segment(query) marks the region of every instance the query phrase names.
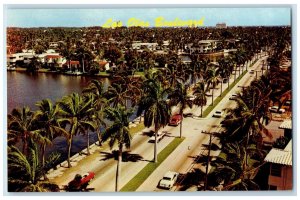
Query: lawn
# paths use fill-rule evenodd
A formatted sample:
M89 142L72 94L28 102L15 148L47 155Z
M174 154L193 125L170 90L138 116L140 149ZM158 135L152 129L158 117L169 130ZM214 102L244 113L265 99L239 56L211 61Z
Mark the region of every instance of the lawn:
M157 163L152 163L154 162L149 163L133 178L120 190L123 191L135 191L153 172L174 150L179 146L184 139L185 138L176 138L158 154L158 159Z
M214 101L213 106L209 105L211 106L207 107L203 113L203 117L207 117L207 116L218 104L228 93L240 80L247 72L248 71L244 71L236 80L236 81L230 84L229 88L227 88L223 91L222 95L217 97Z

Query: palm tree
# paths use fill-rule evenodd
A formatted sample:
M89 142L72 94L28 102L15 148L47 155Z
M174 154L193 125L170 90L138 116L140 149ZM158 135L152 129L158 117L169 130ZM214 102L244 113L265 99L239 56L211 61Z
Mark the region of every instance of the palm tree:
M216 85L220 82L219 77L218 71L217 68L214 67L208 70L207 78L208 88L210 84L211 86L212 84L212 104L213 106L214 96L214 90Z
M47 145L51 145L53 140L61 133L65 131L65 130L60 127L59 126L57 122L59 108L57 104L53 106L51 100L47 99L45 99L41 101L36 103L39 109L40 110L36 111L35 116L37 118L39 126L39 133L43 136L41 142L42 165L43 167L45 164L45 152Z
M150 79L148 79L144 81L143 89L144 87L144 95L138 105L137 116L140 116L144 111L144 124L146 127L150 127L154 125L155 138L154 149L154 162L157 162L157 134L159 129L163 126L167 125L169 121L171 113L170 108L166 100L165 99L167 95L168 89L163 89L163 88L160 83L156 80Z
M193 95L194 93L195 97L193 104L194 103L196 105L201 107L201 118L203 115L203 105L204 107L207 103L207 97L206 92L205 85L204 81L200 81L202 82L197 83L194 89Z
M8 115L8 140L9 144L15 144L21 140L21 141L23 145L22 152L26 155L28 151L28 144L32 139L37 140L39 140L41 136L37 130L39 129L38 124L33 112L31 111L29 107L24 107L21 109L16 108L12 110L11 114Z
M89 95L90 93L93 97L93 101L92 104L95 109L94 110L92 114L92 119L94 120L96 127L96 131L98 138L99 145L101 145L101 129L102 127L106 127L105 119L104 115L104 111L109 104L108 105L108 100L104 97L105 93L104 87L102 82L97 80L92 80L86 88L84 88L83 93L85 95Z
M39 156L36 144L32 144L28 150L28 156L24 155L17 147L11 146L8 150L8 188L9 192L59 192L59 188L58 185L42 179L46 171L50 169L53 164L57 162L59 158L59 154L51 154L43 166L39 161Z
M172 106L176 106L179 104L180 107L179 112L181 116L180 129L180 139L182 136L182 131L183 113L184 109L188 107L191 108L192 108L193 104L193 102L190 98L187 91L188 91L188 86L181 83L177 83L175 89L169 95L170 101L169 105Z
M68 131L63 132L63 133L67 140L68 157L67 161L68 163L68 167L71 167L70 159L71 151L73 136L80 132L84 132L87 128L88 127L94 130L95 126L94 122L90 121L87 117L92 113L94 109L91 105L92 103L92 99L90 99L86 101L77 93L72 93L72 94L68 96L64 96L58 103L59 108L60 106L59 113L60 117L58 121L61 127L65 128L65 130L69 127Z
M107 98L109 102L110 103L111 103L113 107L116 107L118 103L119 103L124 106L126 105L126 100L125 95L124 95L126 91L126 87L125 86L114 82L109 86L107 91L105 93L105 98Z
M214 171L212 173L220 180L217 182L223 182L223 186L222 190L238 190L236 191L245 190L259 190L259 186L252 180L255 173L264 163L258 160L254 161L257 164L250 166L246 165L247 160L246 151L251 152L251 154L263 159L263 155L254 147L243 146L238 144L237 141L233 143L227 143L222 147L222 151L216 159L211 161L211 165L214 167Z
M118 104L116 108L111 108L111 107L106 110L107 118L112 121L113 121L113 124L105 130L102 137L103 141L105 141L109 140L109 144L110 148L114 148L113 147L117 142L118 148L118 158L116 174L116 180L115 191L117 192L119 189L119 180L121 169L120 171L121 166L120 166L122 159L123 146L125 145L126 148L130 148L131 140L131 136L129 130L129 118L132 114L134 110L125 110L127 109L119 104Z
M269 119L268 104L268 100L270 92L268 94L264 94L258 89L254 87L250 87L243 91L243 95L239 95L235 100L237 104L237 107L233 109L228 109L228 114L223 121L224 126L225 130L225 134L227 135L227 139L233 141L237 141L244 144L244 146L248 146L250 142L255 142L260 148L262 141L262 135L265 134L271 138L272 136L269 132L264 126L263 122L268 123ZM246 158L248 152L246 148Z

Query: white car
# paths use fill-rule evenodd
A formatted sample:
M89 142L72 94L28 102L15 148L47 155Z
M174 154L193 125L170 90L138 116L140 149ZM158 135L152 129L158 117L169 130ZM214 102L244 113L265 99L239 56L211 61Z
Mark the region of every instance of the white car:
M269 107L269 111L271 112L278 113L285 113L285 109L282 108L278 110L279 107L277 106L271 106L273 107Z
M195 95L188 95L189 100L193 101L196 97Z
M157 136L157 142L160 142L163 138L166 133L165 131L161 132L162 131L158 131ZM154 144L155 140L155 132L153 135L149 140L149 142L153 142Z
M159 183L159 187L169 189L173 187L177 180L179 173L170 171L168 171L163 177L160 181Z
M220 118L222 117L223 113L222 111L216 111L213 115L213 117Z
M238 95L236 94L232 94L229 98L229 100L235 100L236 99Z

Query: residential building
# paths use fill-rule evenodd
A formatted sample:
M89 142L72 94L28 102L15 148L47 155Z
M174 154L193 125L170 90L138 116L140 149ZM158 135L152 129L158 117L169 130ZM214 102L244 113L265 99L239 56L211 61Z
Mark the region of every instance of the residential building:
M227 27L226 23L217 23L216 26L216 28L222 29L223 28L227 28Z
M137 42L133 42L132 44L132 48L138 50L142 50L147 48L148 49L153 51L157 49L158 43L145 43Z
M290 139L292 139L292 120L290 119L286 119L288 120L284 120L279 127L279 129L283 129L284 131L284 136Z
M282 149L272 148L265 158L264 161L270 163L270 172L268 180L269 190L292 190L293 184L293 180L292 159L292 140L290 140L290 141L284 149Z

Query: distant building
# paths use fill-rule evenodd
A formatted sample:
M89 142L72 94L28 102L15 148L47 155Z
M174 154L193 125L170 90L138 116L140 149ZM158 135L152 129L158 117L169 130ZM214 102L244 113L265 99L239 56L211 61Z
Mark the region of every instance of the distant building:
M217 23L216 26L216 28L222 29L223 28L227 28L227 27L226 23Z
M186 45L185 44L185 48L189 50L189 53L210 53L214 51L217 47L218 40L201 40L197 43L190 43Z
M292 190L293 184L293 180L292 159L292 141L291 139L287 146L283 149L272 148L265 158L264 161L270 163L270 172L268 180L269 190Z
M132 44L132 48L138 50L142 50L147 48L148 49L153 51L157 49L158 43L145 43L137 42L133 42Z
M7 57L7 63L10 65L15 65L17 61L20 61L24 63L24 64L28 64L33 57L36 56L35 52L31 50L23 50L22 53L9 54Z

